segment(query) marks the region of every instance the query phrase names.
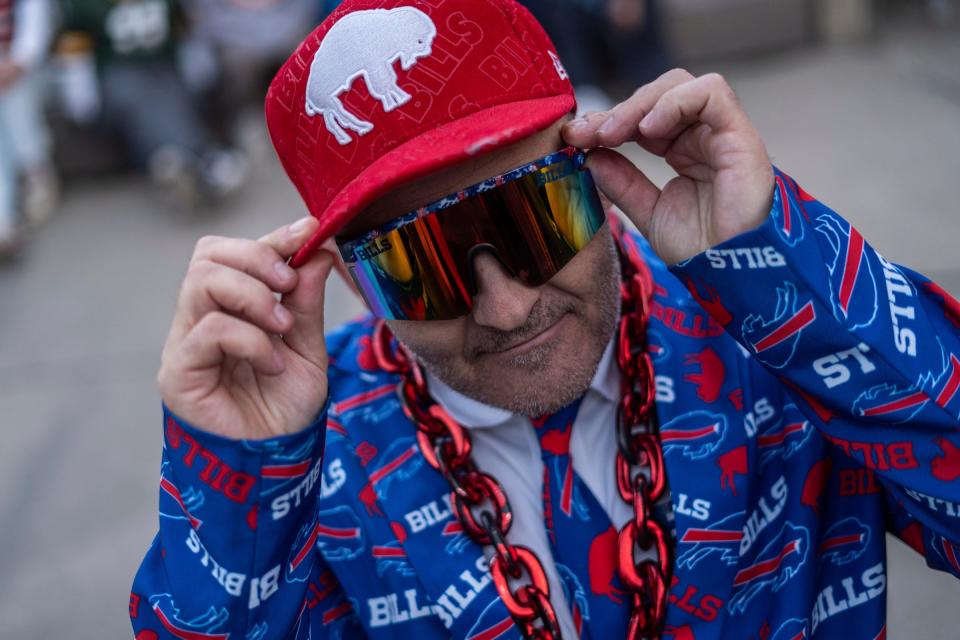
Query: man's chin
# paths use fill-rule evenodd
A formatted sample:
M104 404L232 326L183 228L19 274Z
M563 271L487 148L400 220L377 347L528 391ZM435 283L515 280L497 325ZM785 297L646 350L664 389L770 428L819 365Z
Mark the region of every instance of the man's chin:
M589 388L602 352L603 345L599 345L596 354L583 352L594 350L592 345L573 342L550 342L500 358L491 358L491 367L482 367L475 382L464 389L458 389L462 393L487 404L521 415L536 416L552 413L582 396Z
M528 378L515 384L509 392L500 397L507 402L497 403L492 401L488 403L520 415L534 417L551 414L570 404L585 394L589 388L592 376L589 372L576 372L564 371L554 368L540 373L534 378Z

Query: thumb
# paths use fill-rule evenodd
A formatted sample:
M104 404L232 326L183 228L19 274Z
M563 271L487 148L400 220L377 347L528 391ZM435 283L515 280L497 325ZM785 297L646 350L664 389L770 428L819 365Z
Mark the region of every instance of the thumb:
M649 237L648 231L654 208L660 196L660 190L628 159L618 152L604 148L596 148L589 153L586 166L591 172L599 190L631 220L645 237Z
M329 251L319 250L310 260L298 268L298 280L295 288L283 297L282 302L295 318L292 327L282 338L287 346L304 359L321 368L326 369L326 348L324 330L324 304L326 283L332 268L334 257Z

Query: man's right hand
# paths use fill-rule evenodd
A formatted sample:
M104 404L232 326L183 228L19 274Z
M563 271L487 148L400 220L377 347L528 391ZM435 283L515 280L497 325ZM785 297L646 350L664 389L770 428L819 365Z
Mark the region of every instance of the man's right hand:
M309 217L269 233L257 241L236 238L206 237L198 241L180 292L170 333L164 346L158 380L162 399L170 410L198 428L230 438L262 439L293 433L309 426L325 403L328 390L327 371L328 359L324 337L323 308L325 285L334 257L323 250L295 272L285 263L317 229L317 222ZM280 303L273 292L283 294Z

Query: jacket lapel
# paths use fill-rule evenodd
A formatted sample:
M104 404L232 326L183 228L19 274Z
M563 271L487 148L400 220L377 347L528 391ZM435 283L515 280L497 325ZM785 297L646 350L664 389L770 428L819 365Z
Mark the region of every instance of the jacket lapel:
M747 479L756 462L755 440L746 436L742 398L750 396L749 381L743 378L744 366L729 370L730 364L743 361L737 345L691 300L685 288L666 269L655 269L656 290L649 326L649 343L658 385L657 411L676 528L674 567L667 617L667 629L673 629L674 637L712 637L721 627L708 624L724 614L720 611L730 596L737 565L749 496Z
M482 548L463 533L450 505L450 489L446 480L426 462L417 444L415 427L404 415L395 394L388 394L364 413L364 405L336 403L331 416L340 422L356 450L365 454L366 462L362 467L365 474L358 496L367 518L387 522L393 538L371 546L370 550L379 571L403 571L416 576L433 611L453 637L512 637L496 635L514 627L513 623L492 582Z

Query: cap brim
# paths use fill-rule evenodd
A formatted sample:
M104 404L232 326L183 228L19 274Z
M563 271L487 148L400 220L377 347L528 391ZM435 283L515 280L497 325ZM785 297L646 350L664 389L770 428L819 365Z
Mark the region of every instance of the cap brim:
M497 105L474 113L418 135L390 151L365 169L340 192L323 212L312 212L320 221L319 229L293 257L290 264L294 267L300 266L314 256L322 244L378 197L399 186L468 158L480 155L523 139L545 129L575 108L574 95L567 94Z

